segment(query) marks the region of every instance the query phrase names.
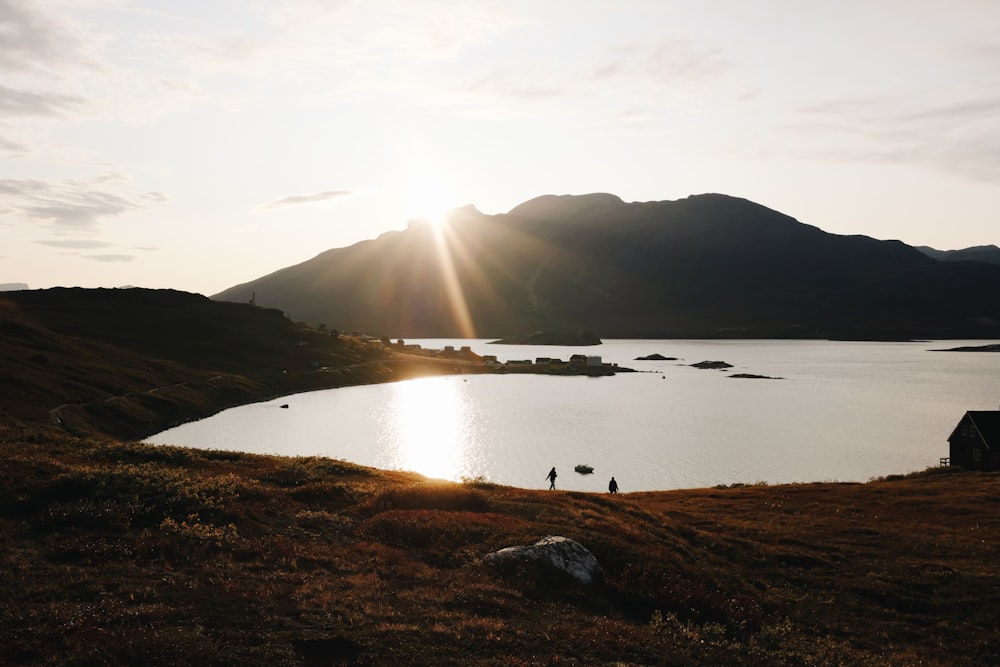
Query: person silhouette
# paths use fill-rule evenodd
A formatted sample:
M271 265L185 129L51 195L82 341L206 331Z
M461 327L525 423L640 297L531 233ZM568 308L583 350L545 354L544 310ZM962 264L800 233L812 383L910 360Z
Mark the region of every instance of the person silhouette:
M549 489L551 490L555 489L555 481L557 477L557 472L554 466L550 471L546 477L550 481L550 485Z
M612 477L608 485L609 493L613 494L617 494L618 490L618 484L613 476Z

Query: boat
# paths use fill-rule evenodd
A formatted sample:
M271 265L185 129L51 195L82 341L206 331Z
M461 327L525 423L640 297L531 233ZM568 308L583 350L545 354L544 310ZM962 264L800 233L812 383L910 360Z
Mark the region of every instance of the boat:
M594 469L588 465L580 464L575 466L575 472L582 474L589 474L593 473Z

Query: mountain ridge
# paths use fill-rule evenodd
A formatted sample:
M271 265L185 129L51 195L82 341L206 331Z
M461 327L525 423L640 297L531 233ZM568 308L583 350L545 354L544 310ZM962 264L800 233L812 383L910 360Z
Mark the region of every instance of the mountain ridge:
M935 259L942 261L974 261L995 264L1000 264L1000 247L993 245L980 245L961 249L951 250L939 250L926 246L916 246L915 248L925 254Z
M591 331L608 338L991 338L1000 336L1000 308L989 295L1000 288L1000 267L970 262L941 262L901 242L831 234L755 202L712 192L676 200L627 203L609 193L582 195L544 195L515 206L507 214L486 215L471 207L451 211L447 233L439 236L431 225L413 220L409 227L343 248L330 249L306 261L220 292L214 299L255 302L284 311L293 319L350 330L407 337L511 337L534 331Z

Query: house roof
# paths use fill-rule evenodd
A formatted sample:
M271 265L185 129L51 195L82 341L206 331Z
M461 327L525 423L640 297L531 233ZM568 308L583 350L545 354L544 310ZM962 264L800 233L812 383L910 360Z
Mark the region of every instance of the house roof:
M995 411L968 411L963 419L968 418L972 421L985 443L988 447L1000 449L1000 410Z

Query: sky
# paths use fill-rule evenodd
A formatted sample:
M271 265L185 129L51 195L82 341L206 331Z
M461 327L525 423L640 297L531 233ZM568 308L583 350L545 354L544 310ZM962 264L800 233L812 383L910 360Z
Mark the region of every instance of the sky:
M173 288L210 295L338 248L406 227L408 220L471 204L486 214L500 214L537 195L610 192L627 201L661 201L712 191L749 199L835 234L860 234L946 250L1000 242L1000 5L994 0L561 0L0 0L0 285Z

